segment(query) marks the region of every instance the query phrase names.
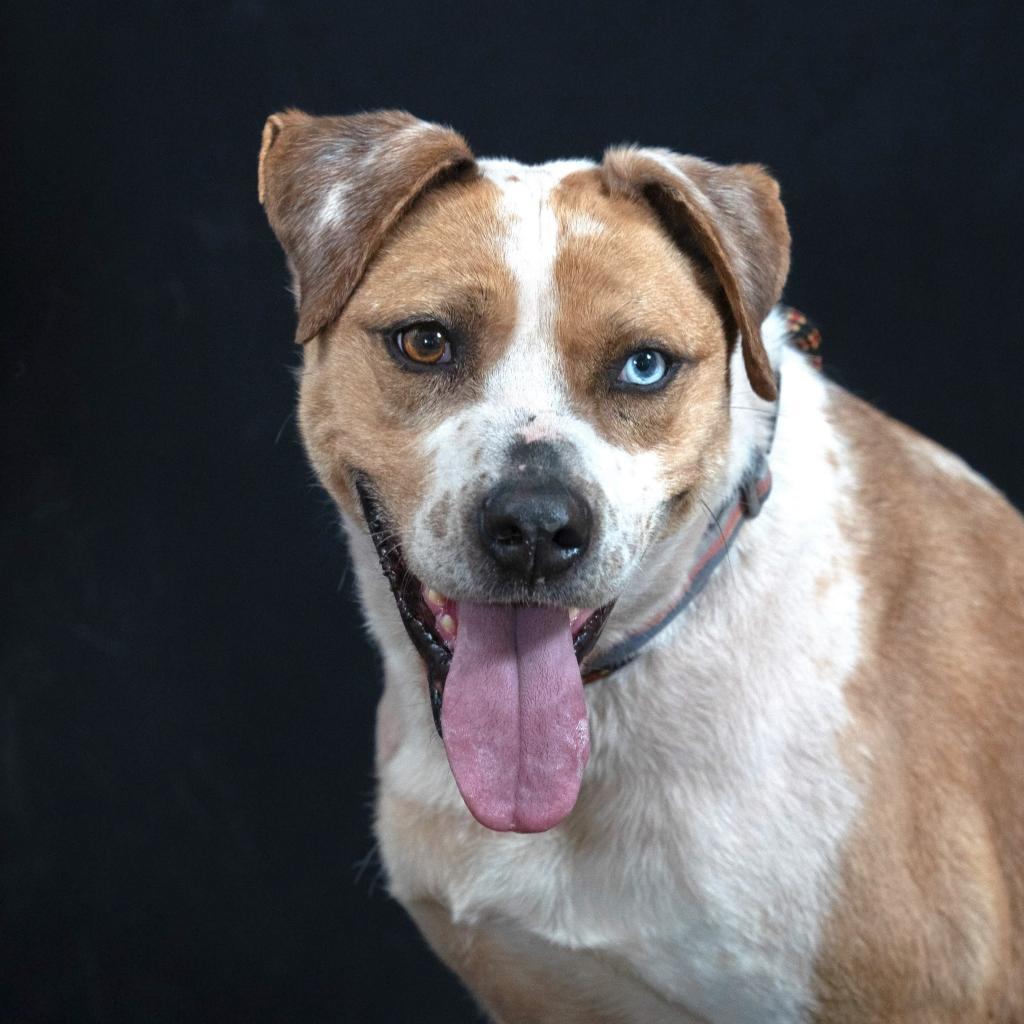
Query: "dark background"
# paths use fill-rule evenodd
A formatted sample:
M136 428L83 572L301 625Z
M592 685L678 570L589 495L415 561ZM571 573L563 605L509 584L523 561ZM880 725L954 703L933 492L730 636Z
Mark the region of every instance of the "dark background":
M796 246L787 297L821 324L828 366L845 385L960 452L1020 504L1024 494L1019 428L1022 199L1019 61L1024 37L1010 3L855 5L692 4L525 7L519 5L252 3L21 4L3 22L3 230L0 738L2 762L0 1021L473 1021L474 1009L384 893L370 837L371 743L377 664L361 632L335 516L307 470L295 431L291 306L283 261L256 201L256 158L264 116L288 104L327 114L394 105L457 126L479 152L530 159L599 154L608 142L642 141L727 160L766 162L782 180Z

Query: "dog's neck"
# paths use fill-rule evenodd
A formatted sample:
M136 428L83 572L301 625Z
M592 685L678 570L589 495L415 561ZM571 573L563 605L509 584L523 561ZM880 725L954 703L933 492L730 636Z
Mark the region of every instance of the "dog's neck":
M734 502L744 481L755 467L770 461L769 454L774 434L779 402L766 402L754 394L746 375L738 343L730 360L730 411L731 429L729 445L722 469L706 492L698 497L700 513L672 534L655 541L638 567L633 584L625 589L608 624L594 659L664 614L673 595L679 595L681 585L694 562L707 532L720 530L719 514ZM767 353L777 374L788 335L784 314L776 308L765 321L762 330Z
M774 489L761 514L741 531L730 553L700 596L627 667L587 689L595 742L588 770L588 806L608 806L630 791L638 755L650 771L675 777L678 785L644 791L651 822L667 815L679 826L680 779L702 800L720 787L736 800L757 802L766 809L766 820L784 820L806 837L808 851L818 844L814 815L785 816L780 810L796 791L809 804L821 800L836 811L827 826L841 829L850 812L852 796L836 763L835 740L849 722L842 689L862 654L861 583L848 525L854 518L856 484L846 443L829 420L830 386L800 351L785 347L776 362L782 382L771 459ZM612 643L657 610L688 565L703 525L696 524L652 550L639 583L615 611L621 615L603 642ZM760 425L736 424L735 444L754 445L768 441ZM738 484L746 461L737 453L724 487ZM766 837L738 836L751 848L770 844ZM805 766L831 765L824 775ZM792 775L778 774L780 764L788 765Z

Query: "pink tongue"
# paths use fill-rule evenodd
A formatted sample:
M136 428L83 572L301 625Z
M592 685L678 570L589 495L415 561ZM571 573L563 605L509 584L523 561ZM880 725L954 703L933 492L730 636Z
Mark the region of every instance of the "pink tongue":
M574 807L589 752L586 706L567 613L564 609L458 604L458 631L453 658L445 685L442 712L442 732L450 765L459 789L471 813L482 824L497 831L542 832L559 823Z

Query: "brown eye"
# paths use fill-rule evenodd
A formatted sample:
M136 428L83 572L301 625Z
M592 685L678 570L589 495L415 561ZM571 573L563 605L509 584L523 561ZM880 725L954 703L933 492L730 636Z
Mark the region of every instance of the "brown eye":
M448 363L452 360L451 346L446 330L438 323L424 323L409 326L398 331L395 336L395 341L402 355L414 363L421 365L434 365Z

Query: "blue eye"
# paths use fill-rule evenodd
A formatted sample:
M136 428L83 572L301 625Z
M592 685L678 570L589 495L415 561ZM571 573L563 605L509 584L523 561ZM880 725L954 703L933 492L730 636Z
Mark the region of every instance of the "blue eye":
M660 352L654 349L642 349L633 353L628 357L619 374L618 381L631 386L641 388L648 387L658 384L665 378L668 368L665 356Z

